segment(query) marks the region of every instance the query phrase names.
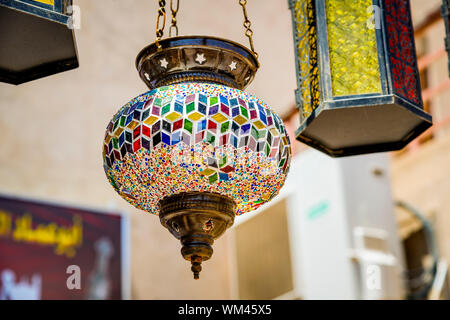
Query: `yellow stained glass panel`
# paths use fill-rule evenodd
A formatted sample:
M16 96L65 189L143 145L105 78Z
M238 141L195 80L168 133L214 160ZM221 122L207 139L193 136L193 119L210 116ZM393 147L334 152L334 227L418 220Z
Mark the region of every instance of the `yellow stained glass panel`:
M319 76L318 61L316 23L315 0L296 0L294 9L296 25L297 52L298 66L298 77L300 97L302 101L301 117L306 118L317 108L320 102L319 83Z
M372 21L373 15L369 7L373 5L373 0L326 0L327 24L333 94L335 96L353 95L375 93L382 93L378 59L375 29L369 27L368 22Z
M32 1L46 4L53 6L54 6L54 0L34 0Z

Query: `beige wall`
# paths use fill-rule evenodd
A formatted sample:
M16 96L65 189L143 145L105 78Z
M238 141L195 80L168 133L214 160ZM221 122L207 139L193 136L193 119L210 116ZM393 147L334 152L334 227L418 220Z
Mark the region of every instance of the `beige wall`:
M437 239L439 251L443 258L450 262L450 149L450 134L446 136L427 143L418 150L406 156L394 158L392 162L392 178L394 199L405 201L425 214L433 224Z
M0 192L15 194L102 208L113 207L129 213L131 218L131 257L132 293L134 298L164 299L225 299L230 297L226 236L215 244L213 258L204 264L200 281L194 282L189 264L181 258L179 242L161 226L157 217L142 213L130 206L116 194L106 180L102 166L101 147L106 126L119 107L147 89L138 77L134 64L135 58L140 49L154 41L157 1L141 0L74 0L81 9L81 29L76 32L80 63L79 69L18 86L0 84ZM294 99L295 80L290 17L287 1L270 0L249 1L248 9L255 33L255 46L260 55L261 67L257 78L248 90L270 103L281 113L289 111ZM180 34L202 34L219 36L247 44L242 23L242 10L237 1L181 0L178 18Z

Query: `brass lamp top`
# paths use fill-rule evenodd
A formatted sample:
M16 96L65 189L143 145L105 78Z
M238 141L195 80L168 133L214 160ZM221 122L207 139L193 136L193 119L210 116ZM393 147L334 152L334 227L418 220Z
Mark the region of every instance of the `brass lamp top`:
M257 58L249 49L237 43L220 38L205 36L183 36L168 38L159 41L160 47L155 43L144 48L138 55L136 61L136 67L141 78L151 90L159 87L188 81L201 82L212 82L243 90L249 85L254 78L259 66Z

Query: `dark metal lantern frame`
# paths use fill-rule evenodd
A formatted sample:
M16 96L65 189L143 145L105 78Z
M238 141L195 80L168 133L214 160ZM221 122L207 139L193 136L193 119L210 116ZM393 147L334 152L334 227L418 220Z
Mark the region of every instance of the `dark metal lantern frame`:
M373 5L381 8L380 27L375 30L381 88L381 93L333 96L332 78L327 23L326 0L288 0L292 14L298 87L295 95L300 114L300 126L295 134L298 140L333 157L340 157L401 149L432 125L432 117L424 111L422 99L415 47L409 0L373 0ZM304 112L304 102L302 96L302 80L300 72L302 61L298 51L300 39L297 33L297 15L295 7L299 1L308 6L308 22L314 36L309 38L309 45L316 51L316 57L308 57L307 61L314 64L318 70L309 90L318 92L316 101L312 101L314 107L311 112ZM402 48L409 50L406 63L402 56Z
M72 0L54 0L52 5L38 0L0 0L0 51L0 82L3 82L16 85L65 71L77 68L79 65L74 31L68 27L72 24L71 15L68 9L72 4Z

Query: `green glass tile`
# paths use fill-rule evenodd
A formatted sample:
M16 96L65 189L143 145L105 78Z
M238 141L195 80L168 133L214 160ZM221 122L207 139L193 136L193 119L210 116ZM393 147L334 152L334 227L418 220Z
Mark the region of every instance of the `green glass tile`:
M118 139L114 137L113 140L113 145L115 149L119 149L118 146Z
M193 124L190 120L186 119L184 121L184 129L186 129L188 131L192 134L193 130Z
M120 120L120 126L123 127L125 125L126 117L124 116L122 116Z
M283 167L283 166L285 163L286 159L282 159L279 164L279 167Z
M114 132L116 130L119 124L120 120L116 120L118 121L115 121L113 129Z
M210 104L209 104L210 106L214 105L218 103L218 97L210 97Z
M225 156L221 158L219 162L219 167L221 168L227 164L227 157Z
M269 156L270 152L270 148L268 144L266 142L265 148L265 152L266 156Z
M273 118L275 126L278 130L279 132L280 130L280 126L278 121L276 117Z
M188 114L193 111L195 110L195 104L196 103L193 102L189 103L186 107L186 113Z
M168 104L164 106L161 110L161 115L163 115L169 112L170 110L170 106L171 108L170 104Z
M253 126L252 125L251 131L251 135L257 140L259 139L258 130Z
M156 106L160 107L162 103L162 99L160 98L156 98L154 102L154 106Z
M244 117L248 119L249 115L248 117L248 113L247 109L241 106L240 109L241 109L241 113Z
M215 135L211 134L213 133L208 132L207 135L206 141L211 144L214 144L215 140Z
M209 177L209 183L213 183L217 181L218 179L218 174L217 173L213 174L213 175Z
M259 129L258 136L259 139L266 138L267 132L268 132L267 129L261 129L260 131Z
M109 177L109 180L111 184L115 190L119 190L118 186L117 186L113 177L112 176L111 174Z
M221 126L221 133L224 133L228 131L230 124L230 122L228 121L226 122L224 122Z

